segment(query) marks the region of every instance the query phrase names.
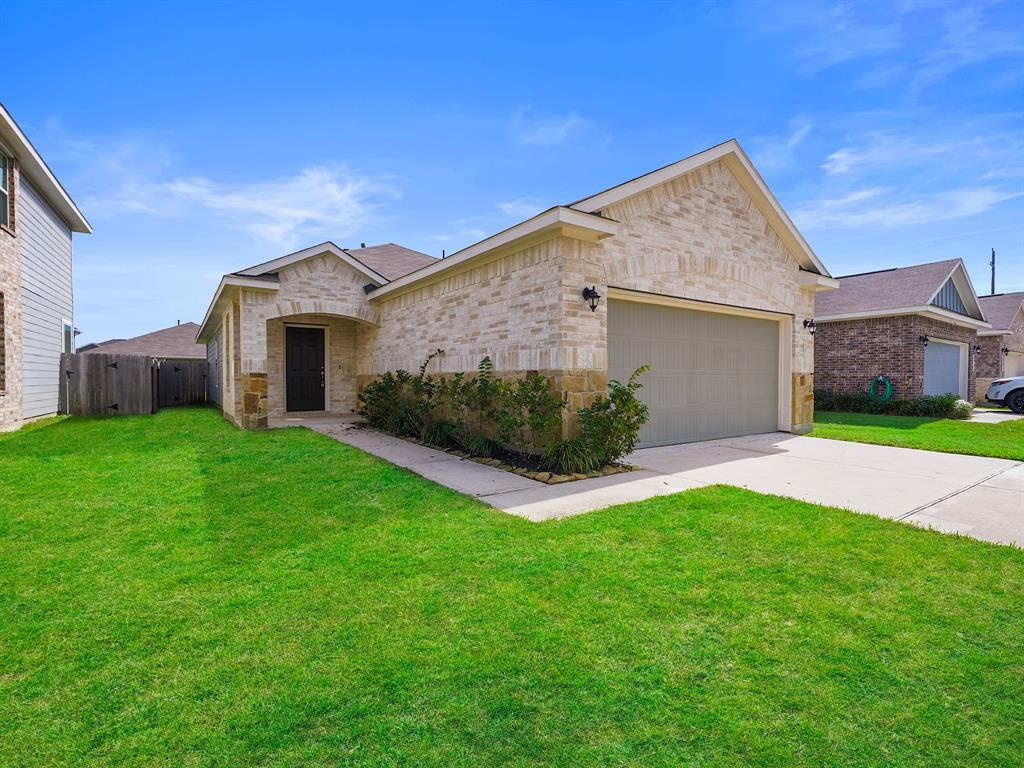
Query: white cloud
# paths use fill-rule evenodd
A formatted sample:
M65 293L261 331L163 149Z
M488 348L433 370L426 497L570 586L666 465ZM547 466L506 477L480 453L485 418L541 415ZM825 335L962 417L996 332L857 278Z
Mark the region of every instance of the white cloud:
M822 167L829 175L839 175L858 171L868 168L892 164L910 164L962 150L974 142L953 139L943 140L929 140L914 136L900 136L891 132L873 132L862 138L859 146L850 146L844 147L828 155Z
M304 169L293 175L271 180L235 185L219 183L201 177L173 180L161 185L159 189L266 241L289 247L302 240L321 235L347 237L370 220L379 200L398 196L395 190L375 179L355 175L342 166L333 168L315 167Z
M804 142L814 129L813 121L807 116L800 116L790 121L789 130L783 134L755 137L751 142L751 152L758 167L766 169L781 169L793 164L796 149Z
M496 207L504 214L511 217L521 219L526 219L531 217L544 210L543 205L533 198L519 198L511 201L497 203Z
M962 218L982 213L1005 201L1022 196L1024 192L1002 190L994 187L966 186L933 193L916 195L911 199L906 199L889 189L877 187L859 190L838 198L826 199L803 204L793 210L793 217L800 228L808 230L825 228L898 227Z
M591 122L573 111L563 115L549 115L545 116L531 115L525 110L519 110L512 119L513 136L517 143L530 146L554 146L563 144L578 137L591 127Z
M945 33L940 41L929 48L919 61L916 68L915 83L919 85L932 84L943 80L955 71L979 63L995 59L1021 57L1024 53L1024 37L1019 28L1009 27L995 29L986 27L981 7L977 5L969 5L951 10L943 16Z

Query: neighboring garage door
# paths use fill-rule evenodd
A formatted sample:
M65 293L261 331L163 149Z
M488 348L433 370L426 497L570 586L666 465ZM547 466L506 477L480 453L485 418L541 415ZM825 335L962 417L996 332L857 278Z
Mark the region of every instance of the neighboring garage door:
M958 344L943 342L931 339L925 350L924 395L961 394L961 361L962 347Z
M1005 376L1009 377L1024 376L1024 353L1015 352L1011 352L1007 354L1005 362Z
M779 426L779 325L776 321L630 301L610 300L608 306L608 336L609 378L625 381L636 368L649 363L651 371L642 378L641 398L650 408L650 419L640 435L640 447L645 447L776 431Z

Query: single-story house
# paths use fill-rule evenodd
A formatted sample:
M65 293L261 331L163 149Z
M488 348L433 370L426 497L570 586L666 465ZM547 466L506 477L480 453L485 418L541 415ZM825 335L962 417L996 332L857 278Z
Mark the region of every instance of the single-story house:
M903 399L951 393L967 400L974 400L975 361L978 331L990 328L962 260L956 259L839 277L839 289L818 297L814 361L818 389L846 393L867 391L873 379L881 374L891 379L894 397Z
M992 381L1001 378L1024 376L1024 292L979 296L979 302L992 328L978 331L978 342L976 395L979 400L983 398Z
M260 428L287 413L351 413L360 387L387 370L416 370L431 351L444 350L430 365L434 373L474 372L484 355L491 358L496 376L545 375L575 410L606 392L609 377L624 379L638 366L650 364L641 394L652 412L640 443L655 445L779 430L801 433L811 429L813 414L813 337L806 323L814 317L816 292L837 286L734 139L571 204L556 206L440 260L395 245L346 249L327 242L222 277L197 336L223 380L223 414L244 428ZM562 431L571 433L575 421L569 412Z
M151 357L161 361L168 360L205 360L207 355L206 345L196 343L195 337L199 329L198 324L191 322L179 323L174 326L127 339L115 339L81 346L77 351L84 354L94 353L140 355Z
M91 233L91 226L7 109L0 103L0 431L16 429L26 421L54 414L58 411L60 354L74 351L75 327L74 322L72 233Z

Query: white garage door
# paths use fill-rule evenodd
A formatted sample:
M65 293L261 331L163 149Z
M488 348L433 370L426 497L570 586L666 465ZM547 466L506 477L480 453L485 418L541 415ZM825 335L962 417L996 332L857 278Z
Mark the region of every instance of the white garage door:
M1009 377L1024 376L1024 353L1016 352L1009 352L1006 357L1004 371L1005 369L1005 376Z
M961 394L961 359L962 349L961 345L931 339L925 351L924 393L928 395Z
M650 418L639 439L643 447L776 431L779 425L779 324L775 321L628 301L610 300L608 306L608 336L609 378L625 381L634 369L648 363L653 369L643 377L640 397L650 408Z

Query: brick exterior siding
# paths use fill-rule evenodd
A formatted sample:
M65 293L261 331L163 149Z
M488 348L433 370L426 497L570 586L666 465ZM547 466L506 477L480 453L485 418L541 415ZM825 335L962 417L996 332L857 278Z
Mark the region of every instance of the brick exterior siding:
M968 344L968 399L974 399L975 377L975 347L978 338L975 330L915 315L897 316L817 323L814 347L815 386L819 389L846 393L865 392L873 377L881 374L889 377L893 384L893 397L901 399L918 397L924 394L924 347L920 341L921 336Z
M0 432L18 428L23 422L21 361L22 357L21 281L20 252L17 229L0 227L0 292L3 296L0 317ZM19 179L18 163L12 160L10 167L9 189L11 205L10 224L14 228Z
M992 381L1008 374L1006 367L1006 357L1001 350L1005 348L1013 352L1024 353L1024 306L1017 313L1009 328L1009 333L995 336L980 336L978 342L981 347L977 363L976 396L978 400L983 400L988 388Z

